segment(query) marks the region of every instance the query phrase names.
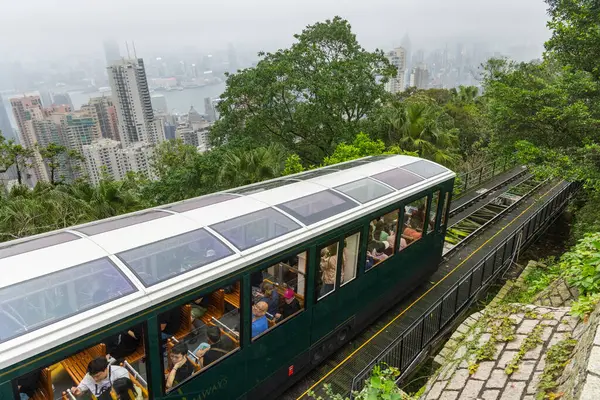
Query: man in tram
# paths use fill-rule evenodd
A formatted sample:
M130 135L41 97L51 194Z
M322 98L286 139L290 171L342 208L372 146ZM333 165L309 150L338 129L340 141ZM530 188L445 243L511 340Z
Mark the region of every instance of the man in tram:
M110 365L105 357L99 357L89 362L88 367L88 371L77 387L72 387L71 392L76 396L80 396L85 392L89 392L97 398L109 398L110 391L115 380L122 378L129 378L129 373L124 367Z
M173 366L167 377L166 384L166 388L169 389L182 382L194 373L194 368L188 360L187 355L187 346L183 343L178 343L170 350L170 361L172 362Z
M221 334L221 330L216 326L208 326L206 334L209 346L211 347L204 349L200 349L200 346L195 352L196 356L201 360L202 367L205 367L216 361L234 349L235 347L230 338Z
M268 309L268 305L265 301L260 301L254 305L253 304L252 311L253 315L252 322L252 338L257 336L264 332L268 329L268 324L267 320L266 315Z

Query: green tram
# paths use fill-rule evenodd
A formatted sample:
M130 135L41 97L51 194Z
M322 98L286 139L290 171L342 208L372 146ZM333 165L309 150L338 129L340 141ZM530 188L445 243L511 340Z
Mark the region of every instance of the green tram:
M103 398L108 392L115 399L112 383L116 376L133 385L135 396L154 399L273 399L427 278L440 262L455 173L437 164L410 156L374 156L303 173L2 244L0 252L0 399L28 398L45 399ZM102 372L93 385L80 384L94 359L94 369L114 374L102 381ZM92 393L108 381L108 391Z

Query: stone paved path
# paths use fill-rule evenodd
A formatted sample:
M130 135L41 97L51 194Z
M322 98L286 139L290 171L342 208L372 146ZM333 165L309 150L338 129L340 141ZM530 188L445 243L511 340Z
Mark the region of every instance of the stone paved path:
M481 349L490 339L491 327L482 327L478 322L481 312L476 318L470 317L452 337L460 337L455 341L456 349L451 352L446 351L446 362L435 377L430 380L421 399L426 400L534 400L537 390L537 386L545 366L545 354L549 347L566 338L581 336L585 325L577 318L567 315L570 308L558 308L523 305L521 311L509 316L514 323L511 327L514 333L514 339L507 342L499 340L492 343L496 349L493 360L476 362L472 343L474 339ZM508 374L506 368L519 352L530 347L524 344L528 337L534 337L534 329L542 342L523 354L514 372ZM600 399L600 392L598 392L595 400ZM598 352L600 358L600 346Z

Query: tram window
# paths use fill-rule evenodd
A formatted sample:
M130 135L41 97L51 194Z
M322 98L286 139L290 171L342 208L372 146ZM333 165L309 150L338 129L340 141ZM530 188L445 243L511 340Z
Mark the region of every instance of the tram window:
M427 214L427 196L424 197L405 206L402 232L400 244L400 249L407 247L421 239L423 232Z
M303 252L294 256L286 258L262 270L251 274L252 298L252 335L253 340L263 333L294 316L305 308L307 252Z
M360 233L356 233L346 237L344 241L344 245L342 261L341 286L342 286L351 281L356 277L360 242Z
M379 264L394 254L395 240L399 217L399 211L395 210L379 218L372 220L369 227L369 238L367 246L366 262L365 267L366 271Z
M18 378L14 385L21 399L20 393L24 393L29 398L54 399L62 397L69 398L67 391L76 396L95 396L94 398L110 398L111 386L116 389L120 383L125 383L131 388L137 398L149 398L145 360L145 337L143 324L125 326L118 332L112 335L101 338L97 344L74 353L55 364L29 372Z
M337 241L334 243L323 247L319 249L320 258L319 261L319 270L317 274L316 289L317 296L319 300L335 290L338 261L338 250L339 244Z
M433 197L432 197L430 213L429 217L429 221L427 229L427 233L431 233L435 231L435 227L437 216L439 200L440 200L441 193L442 192L438 191L433 193Z
M160 315L159 320L159 326L167 355L165 361L165 386L167 391L171 391L190 377L197 375L227 355L237 350L240 345L240 280L194 299L188 304L174 308Z
M440 227L444 226L446 224L447 212L448 207L449 203L449 192L446 192L444 198L443 208L442 211Z

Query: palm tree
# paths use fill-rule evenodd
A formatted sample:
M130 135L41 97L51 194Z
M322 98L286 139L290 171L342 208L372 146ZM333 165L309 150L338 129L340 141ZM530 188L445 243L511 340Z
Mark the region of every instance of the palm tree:
M449 166L455 163L457 159L456 152L457 138L456 129L449 128L446 119L447 115L430 104L423 102L406 102L394 104L382 113L380 122L386 127L389 145L399 145L402 150L416 152L421 157Z
M261 147L249 150L237 150L227 153L224 158L219 177L222 184L226 187L232 187L241 186L262 181L280 176L284 166L286 158L286 153L280 146L272 144L268 147Z

